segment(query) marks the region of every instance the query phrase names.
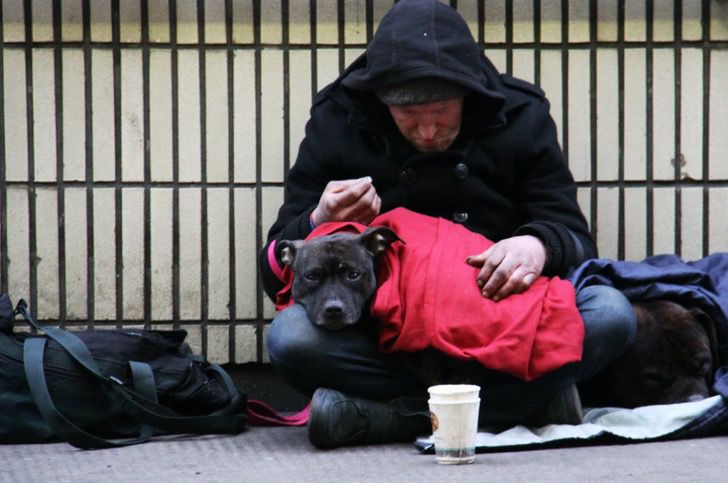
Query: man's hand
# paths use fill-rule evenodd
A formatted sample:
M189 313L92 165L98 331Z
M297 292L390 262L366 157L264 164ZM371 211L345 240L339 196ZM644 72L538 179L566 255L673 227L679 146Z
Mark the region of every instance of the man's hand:
M538 238L530 235L523 235L501 240L480 255L471 256L465 261L470 265L481 268L476 280L484 297L490 298L495 301L501 300L511 294L523 292L530 287L541 273L546 263L546 248Z
M339 221L351 221L368 224L380 213L381 201L372 183L372 178L368 176L359 179L339 180L329 182L321 196L318 204L312 214L314 224L318 225L326 222Z

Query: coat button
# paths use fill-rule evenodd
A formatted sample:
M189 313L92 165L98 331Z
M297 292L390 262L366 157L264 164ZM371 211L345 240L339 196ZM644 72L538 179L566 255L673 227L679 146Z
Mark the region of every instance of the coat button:
M455 167L454 169L454 173L457 179L462 180L464 180L469 174L469 169L467 165L463 163L458 163Z
M469 216L467 212L454 212L452 216L453 217L453 221L457 223L462 223L460 224L467 222Z
M416 180L417 177L416 172L413 168L407 168L400 171L399 176L400 180L405 184L413 184Z

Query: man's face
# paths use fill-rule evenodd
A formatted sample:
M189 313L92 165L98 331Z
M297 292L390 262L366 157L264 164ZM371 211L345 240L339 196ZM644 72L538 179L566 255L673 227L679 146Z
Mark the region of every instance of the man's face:
M418 151L427 153L444 151L449 148L459 133L461 126L462 110L464 97L407 106L387 106L397 126L402 134Z

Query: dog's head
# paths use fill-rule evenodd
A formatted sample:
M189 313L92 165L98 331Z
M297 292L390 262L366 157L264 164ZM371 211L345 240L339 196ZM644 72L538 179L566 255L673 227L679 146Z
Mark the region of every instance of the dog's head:
M356 323L359 319L364 308L376 289L375 258L386 250L395 241L401 241L393 231L385 227L370 227L363 234L337 233L308 240L281 240L276 247L276 255L282 264L290 266L294 273L291 295L295 301L304 307L310 320L318 326L329 329L338 330Z
M610 392L619 404L629 407L634 407L655 404L666 404L699 400L709 396L717 359L717 344L715 328L710 318L699 308L687 308L669 300L633 304L638 321L635 341L615 363L610 370L608 382Z

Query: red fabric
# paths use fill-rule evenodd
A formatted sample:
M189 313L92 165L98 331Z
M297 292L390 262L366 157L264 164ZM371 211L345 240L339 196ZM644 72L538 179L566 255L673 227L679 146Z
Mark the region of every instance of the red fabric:
M371 225L390 227L405 243L395 243L380 258L378 265L379 287L371 305L371 314L381 322L380 345L385 352L412 352L432 347L458 359L476 360L485 367L508 373L525 380L531 380L581 358L584 333L583 322L575 304L575 290L569 282L556 277L541 277L524 293L512 295L498 302L482 297L476 282L477 269L464 262L468 256L479 254L493 244L490 240L448 220L425 216L400 207L376 218ZM362 224L324 224L311 234L317 236L335 231L339 228L363 231ZM288 301L290 284L279 293L279 301Z

